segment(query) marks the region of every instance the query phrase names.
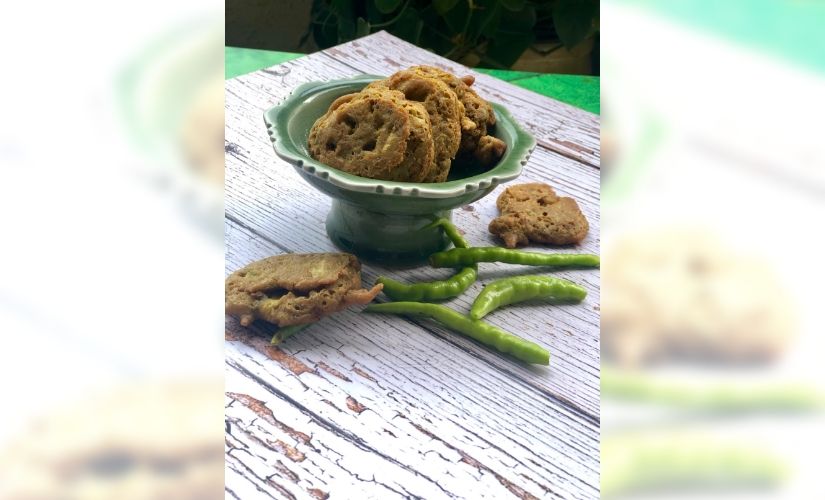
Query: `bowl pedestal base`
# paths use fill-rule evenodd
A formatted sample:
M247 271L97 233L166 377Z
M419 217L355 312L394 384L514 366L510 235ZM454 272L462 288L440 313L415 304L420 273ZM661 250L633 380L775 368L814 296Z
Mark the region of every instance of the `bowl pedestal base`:
M383 264L410 265L424 263L432 253L444 250L449 246L450 242L440 227L426 228L431 222L440 217L451 219L451 210L444 210L426 214L409 215L378 213L338 199L333 199L331 209L327 217L326 224L327 233L334 244L343 251L352 253L364 260Z

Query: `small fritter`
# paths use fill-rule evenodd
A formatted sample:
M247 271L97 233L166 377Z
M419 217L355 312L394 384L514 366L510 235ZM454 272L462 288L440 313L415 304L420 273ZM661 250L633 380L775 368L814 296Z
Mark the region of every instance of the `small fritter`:
M461 138L460 120L464 113L464 107L447 84L435 78L423 77L411 71L404 70L396 73L388 78L371 83L367 88L382 87L400 91L404 94L407 100L422 103L429 116L432 127L433 142L435 150L435 168L431 170L425 182L444 182L447 178L452 161L455 157L458 150Z
M488 135L480 138L476 149L473 153L474 158L481 164L487 166L495 164L503 155L506 149L506 144L496 137Z
M458 99L464 107L464 116L461 121L461 140L459 150L459 154L474 156L479 146L479 142L483 137L488 136L488 129L496 124L496 117L491 105L477 94L470 86L474 81L474 77L466 77L460 78L447 72L431 66L421 66L410 67L409 71L422 76L438 79L448 85L455 93ZM492 159L491 163L485 163L484 166L489 166L495 163L501 156L493 158L491 154L481 158Z
M368 178L409 182L420 182L427 178L434 167L435 157L429 115L420 103L408 101L403 93L379 86L371 86L360 92L340 97L333 102L326 114L317 120L310 132L308 143L311 156L326 164L352 174Z
M509 187L499 197L496 204L502 215L490 222L489 231L503 239L508 249L526 245L531 242L561 245L577 243L584 239L589 229L589 225L574 199L566 197L558 197L549 185L541 183L529 183Z
M428 113L420 103L404 100L399 103L402 109L408 114L411 127L411 132L407 142L405 155L401 163L395 170L393 180L397 180L409 182L431 182L427 180L436 169L436 160L431 121Z
M317 120L310 132L308 143L310 153L312 157L326 164L346 172L367 177L388 179L393 177L394 169L403 161L407 143L411 133L411 126L408 114L404 112L390 92L385 95L374 94L367 96L359 93L343 96L334 101L327 112Z
M316 254L282 254L254 262L232 273L226 280L225 293L225 310L227 314L238 317L243 326L247 326L258 318L280 326L313 323L323 317L353 305L370 303L382 289L382 285L377 285L370 290L361 289L360 264L354 255L343 253L320 253Z

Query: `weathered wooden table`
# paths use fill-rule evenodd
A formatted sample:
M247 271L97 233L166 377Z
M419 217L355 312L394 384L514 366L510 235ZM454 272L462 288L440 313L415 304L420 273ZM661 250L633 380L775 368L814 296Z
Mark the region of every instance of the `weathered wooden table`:
M259 327L244 329L233 318L226 319L226 492L230 498L508 498L598 498L599 491L599 273L593 269L554 273L586 286L589 295L582 304L565 306L527 305L507 308L488 316L488 321L547 347L552 354L550 367L524 366L429 321L346 311L328 318L278 347L269 346L268 332ZM461 75L471 71L383 32L228 81L226 85L226 274L256 259L285 252L337 251L326 236L324 223L331 201L302 181L292 167L274 156L261 114L303 82L336 79L363 73L385 75L415 64L432 64ZM504 104L537 139L538 146L517 182L542 181L577 199L592 228L582 245L558 251L599 253L599 117L484 75L476 74L475 88L484 98ZM494 203L503 186L486 197L454 212L454 221L473 245L495 245L486 225L498 214ZM362 275L366 285L383 273L405 281L443 279L451 272L427 267L400 270L365 264ZM518 266L481 264L479 283L446 305L465 312L486 281L526 271Z

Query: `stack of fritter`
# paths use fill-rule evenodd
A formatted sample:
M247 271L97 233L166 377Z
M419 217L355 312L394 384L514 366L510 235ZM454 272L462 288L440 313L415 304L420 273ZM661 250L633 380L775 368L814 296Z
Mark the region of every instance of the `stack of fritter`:
M470 88L474 80L470 75L460 78L431 66L417 66L396 73L386 79L373 82L360 92L343 96L334 101L327 112L316 121L310 133L308 143L311 156L326 164L355 175L377 179L411 182L445 182L455 157L464 157L489 168L500 159L506 147L502 140L487 134L496 121L492 107Z

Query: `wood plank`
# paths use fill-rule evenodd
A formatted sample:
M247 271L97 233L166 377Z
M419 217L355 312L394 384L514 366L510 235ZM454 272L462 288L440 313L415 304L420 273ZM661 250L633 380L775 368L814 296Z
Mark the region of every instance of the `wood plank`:
M512 485L538 497L546 494L536 481L565 498L593 498L598 478L598 423L584 419L570 407L531 386L517 382L504 371L492 370L484 359L426 331L413 329L407 322L346 311L330 317L294 338L280 349L269 348L264 328L244 329L228 318L226 357L229 367L248 380L238 384L227 375L227 389L266 403L284 425L306 435L321 436L330 449L357 462L381 462L381 467L398 468L399 480L389 485L392 491L404 484L410 493L428 498L439 497L427 480L414 477L398 464L383 464L387 459L360 457L352 447L361 444L379 458L385 455L410 470L435 478L451 495L471 499L514 491ZM246 444L255 439L285 442L318 463L333 452L311 447L275 424L265 425L263 430L250 425L249 401L241 411L248 420L229 424L244 429ZM278 252L277 248L229 222L227 233L227 269L237 268L236 258L258 258ZM234 455L252 470L263 470L292 449L276 446L276 454L261 451L253 456ZM477 489L466 489L467 480L488 476ZM347 435L346 443L339 441L340 435ZM237 415L228 409L227 419Z
M598 270L555 273L586 286L590 295L582 305L557 307L514 307L491 314L490 321L550 348L551 368L528 366L511 361L478 344L427 321L411 321L397 317L362 315L352 310L328 317L277 349L268 347L266 327L242 328L231 318L227 322L227 497L322 498L324 494L365 493L372 497L480 498L513 495L519 497L595 498L598 494L599 387ZM367 70L340 55L318 53L229 81L226 94L226 273L262 257L285 252L336 251L324 232L324 221L330 204L273 153L262 120L262 111L281 100L299 83L351 76ZM591 233L580 247L560 250L599 252L599 175L593 164L598 155L586 158L542 139L519 181L540 180L577 199L591 224ZM495 199L503 186L487 197L454 213L454 220L474 245L496 244L485 228L496 214ZM425 268L399 270L364 264L363 281L371 284L380 273L410 281L444 278L451 271ZM525 271L519 266L481 265L481 282ZM527 110L537 96L531 93L513 94L495 87L505 99L522 100L526 115L545 114ZM484 283L477 283L465 294L446 305L465 311ZM584 130L594 126L598 137L598 121L562 108L556 115L570 112ZM386 44L395 39L385 34L357 41L361 44ZM538 130L561 138L539 117ZM586 146L588 138L580 131L571 134ZM432 62L422 57L408 65ZM385 61L385 74L395 70ZM490 86L507 84L492 79ZM512 102L494 98L512 108Z

